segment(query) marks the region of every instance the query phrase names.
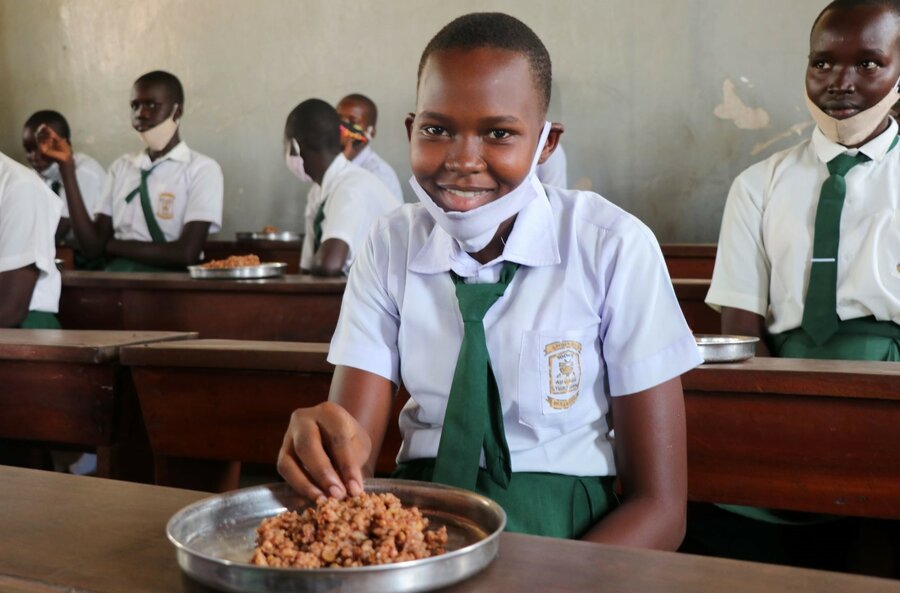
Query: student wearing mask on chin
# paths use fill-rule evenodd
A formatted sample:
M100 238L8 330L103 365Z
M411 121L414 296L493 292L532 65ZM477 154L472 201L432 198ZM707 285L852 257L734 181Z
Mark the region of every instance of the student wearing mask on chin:
M146 149L134 154L123 155L111 165L94 221L91 217L76 183L66 183L66 198L75 234L85 256L91 258L107 256L107 271L169 271L182 269L198 262L209 232L217 232L221 224L223 201L223 179L220 166L212 159L191 149L180 139L179 124L183 113L184 93L180 80L168 72L152 71L135 80L131 96L132 125L146 145ZM74 176L72 147L51 128L44 126L38 139L39 150L45 157L59 163L63 179Z
M403 196L398 177L392 167L373 150L371 143L377 132L376 128L378 111L374 102L364 95L355 93L346 96L337 104L336 109L342 120L342 141L344 156L354 164L372 173L382 181L395 196L402 200Z
M403 200L394 195L371 173L349 162L343 153L341 142L341 120L336 110L326 102L318 99L309 99L298 105L287 117L284 134L286 166L299 179L313 184L308 194L305 215L305 237L301 254L300 267L302 272L320 276L335 276L346 274L363 245L373 223L381 216L400 206Z

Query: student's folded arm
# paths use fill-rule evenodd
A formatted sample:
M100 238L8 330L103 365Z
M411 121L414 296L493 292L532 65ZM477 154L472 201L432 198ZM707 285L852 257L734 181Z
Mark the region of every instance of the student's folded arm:
M56 243L59 244L63 242L71 229L72 229L71 220L68 218L62 217L60 220L56 230L55 239Z
M39 275L39 271L35 265L31 264L17 269L0 272L0 328L14 328L19 326L25 319L28 314L33 291Z
M277 465L279 472L296 491L313 501L324 494L339 497L358 494L361 490L364 477L374 475L374 469L390 417L395 386L391 381L379 375L351 367L338 365L335 370L328 401L313 407L297 409L293 413L279 453Z
M661 550L676 550L683 539L686 526L687 464L685 412L680 376L643 391L612 398L612 416L614 420L616 464L623 491L623 502L582 537L587 541Z
M162 243L128 240L121 240L111 239L107 244L106 249L107 255L114 257L122 257L150 265L175 268L184 267L198 263L208 235L209 228L211 223L203 221L192 221L185 224L178 239L174 241Z
M60 165L60 172L65 190L66 200L69 212L69 221L77 239L81 250L87 258L92 259L102 256L107 243L113 236L113 228L111 216L100 214L93 220L88 212L83 199L77 179L74 161Z
M721 330L723 335L738 335L759 337L760 341L758 342L756 352L757 356L772 356L766 343L766 338L767 334L765 324L765 317L761 315L742 309L730 307L722 307L721 312Z
M312 275L319 276L337 276L341 275L349 253L349 245L344 241L340 239L328 239L323 242L318 251L314 254L311 268L309 271Z

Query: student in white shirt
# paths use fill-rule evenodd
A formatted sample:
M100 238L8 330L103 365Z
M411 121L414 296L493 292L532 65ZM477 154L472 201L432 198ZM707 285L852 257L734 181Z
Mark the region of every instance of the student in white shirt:
M344 147L344 156L354 164L372 173L382 181L392 193L402 201L403 197L401 186L397 175L391 166L375 152L371 145L371 141L375 138L377 131L376 125L378 113L377 108L373 101L364 95L356 93L345 96L337 105L336 109L342 120L343 125L346 132L342 140Z
M66 243L74 248L76 256L76 268L92 267L89 262L82 257L71 224L66 198L65 180L60 173L60 165L43 156L38 147L38 130L45 126L51 128L61 138L71 145L71 137L69 124L63 115L53 110L42 110L34 113L26 121L23 127L23 146L29 163L56 195L60 196L62 203L61 218L56 234L57 243ZM96 160L82 152L74 152L73 157L76 176L68 178L70 183L74 181L77 185L88 212L92 214L98 205L105 184L106 172Z
M198 262L209 232L217 232L221 224L223 204L223 179L221 169L215 161L189 148L180 138L178 127L184 104L184 92L180 81L170 73L155 70L138 78L133 87L131 99L132 125L147 146L147 150L122 156L111 165L99 205L92 220L80 192L70 191L66 196L75 233L86 257L98 257L105 254L110 261L106 269L114 271L159 271L180 269ZM74 176L73 155L70 145L51 129L45 128L48 138L39 140L40 152L59 163L63 179Z
M722 310L723 332L767 337L768 345L761 342L760 352L792 357L900 360L900 149L896 148L898 125L887 113L900 95L897 88L900 71L900 12L896 4L840 2L832 2L817 19L812 31L806 80L807 104L818 125L810 139L750 167L734 181L726 203L713 279L706 303ZM835 182L846 189L844 195L826 195ZM839 202L831 217L827 206L833 198ZM835 168L843 159L849 164L843 172Z
M682 315L653 234L639 221L596 194L541 187L533 171L555 149L563 126L545 122L551 76L549 55L538 37L522 22L500 13L475 13L455 19L432 39L420 60L416 112L407 118L414 191L422 203L406 205L379 221L351 271L328 361L336 365L329 403L294 411L279 457L279 472L305 497L356 495L377 457L397 386L401 381L412 396L399 420L404 439L397 476L437 481L479 491L499 502L507 512L509 530L642 547L675 549L683 537L687 479L684 410L679 376L702 361ZM619 505L613 486L618 475L624 494Z
M568 187L567 176L567 162L565 152L562 145L560 143L544 164L538 165L536 173L542 184L549 185L564 189Z
M60 328L56 316L61 288L61 276L55 264L55 245L54 236L60 217L61 201L45 186L34 172L0 152L0 328L18 327L27 328Z
M334 276L346 274L361 249L370 228L377 218L401 205L402 201L391 193L373 174L349 162L342 153L341 140L341 120L334 108L320 99L310 99L301 103L289 114L285 126L285 157L287 166L299 179L314 183L307 196L305 234L300 263L301 271L322 276Z

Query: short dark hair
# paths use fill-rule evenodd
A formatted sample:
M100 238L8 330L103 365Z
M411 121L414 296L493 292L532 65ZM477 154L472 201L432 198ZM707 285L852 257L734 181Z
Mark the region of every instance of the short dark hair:
M544 111L548 108L551 94L552 68L549 52L534 31L521 21L507 14L492 12L466 14L455 19L441 29L430 41L423 52L418 66L417 87L427 60L432 53L451 50L466 50L482 48L491 48L521 53L528 59L536 90L540 93Z
M814 21L810 33L814 30L817 24L826 13L832 10L839 10L850 9L859 7L878 6L886 8L894 13L894 14L900 22L900 0L833 0L821 11Z
M341 119L334 107L322 100L313 98L303 101L292 110L288 116L285 126L285 133L288 138L296 138L304 146L314 150L341 150L341 140L340 133Z
M71 139L70 128L68 122L62 114L53 110L41 110L32 114L25 122L24 127L36 131L38 127L44 124L48 125L58 134L67 141Z
M378 112L376 104L369 98L363 94L353 93L342 98L339 103L346 101L351 101L362 104L368 112L370 123L372 126L376 125L377 121Z
M174 101L183 108L185 98L182 84L176 76L166 71L159 70L146 73L139 77L134 83L135 85L140 84L158 84L167 88L171 94Z

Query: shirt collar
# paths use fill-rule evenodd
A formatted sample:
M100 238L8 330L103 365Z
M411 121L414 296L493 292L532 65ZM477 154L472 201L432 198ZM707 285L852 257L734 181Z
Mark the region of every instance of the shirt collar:
M532 267L554 265L561 262L552 208L546 195L543 191L540 196L536 197L517 215L515 223L501 255L496 261L509 261ZM445 273L452 269L462 277L468 277L476 274L481 264L463 251L458 242L436 223L432 231L418 252L411 260L409 268L413 272L427 274Z
M366 145L363 149L351 162L358 166L362 166L370 157L373 151L370 145Z
M830 141L817 126L812 134L812 143L815 153L819 160L826 164L839 155L845 153L854 154L861 152L877 163L883 160L890 148L891 144L898 133L898 123L891 117L889 127L884 132L857 149L850 149L840 144Z
M328 167L323 177L321 187L321 195L326 196L329 194L330 188L334 181L335 180L340 177L341 172L348 167L350 163L343 154L338 154Z
M132 162L135 166L142 169L146 169L156 163L166 160L172 160L177 162L188 163L191 157L190 150L185 141L180 141L177 145L155 162L151 162L147 150L142 151L133 155Z

